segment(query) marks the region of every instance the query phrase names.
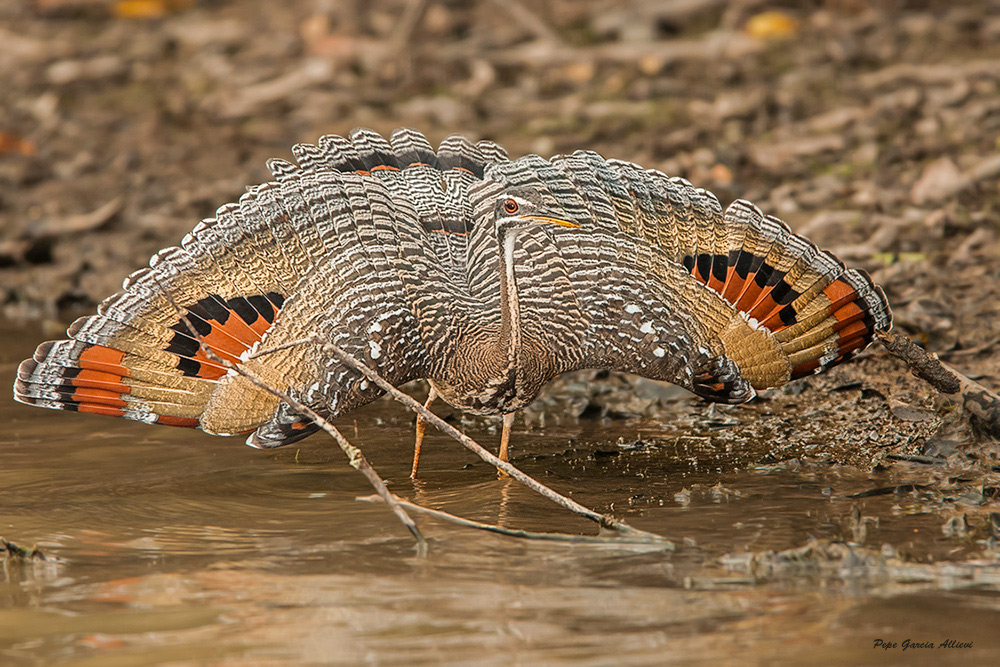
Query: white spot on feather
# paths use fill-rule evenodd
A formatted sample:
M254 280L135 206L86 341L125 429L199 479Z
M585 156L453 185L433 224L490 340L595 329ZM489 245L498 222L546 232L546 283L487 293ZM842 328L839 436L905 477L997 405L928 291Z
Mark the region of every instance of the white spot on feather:
M625 307L625 312L630 314L634 314L638 313L642 310L638 305L634 304L630 304Z
M250 356L256 353L260 347L260 341L257 341L249 348L240 354L239 357L241 363L245 363L250 360Z
M375 341L369 341L370 355L372 359L378 359L381 355L382 351L380 345Z
M839 348L833 347L822 356L819 361L821 367L825 366L836 360L839 355Z
M640 332L647 334L653 333L653 327L652 322L646 322L640 327Z
M657 357L661 358L665 356L665 351L662 347L657 347L653 350L653 354Z

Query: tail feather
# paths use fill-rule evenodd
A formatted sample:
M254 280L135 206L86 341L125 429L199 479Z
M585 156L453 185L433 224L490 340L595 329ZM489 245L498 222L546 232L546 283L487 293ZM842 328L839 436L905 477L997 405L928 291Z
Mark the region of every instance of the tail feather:
M296 442L318 431L320 427L307 418L299 415L291 415L286 419L273 419L255 430L247 439L247 444L257 449L268 449L286 445Z

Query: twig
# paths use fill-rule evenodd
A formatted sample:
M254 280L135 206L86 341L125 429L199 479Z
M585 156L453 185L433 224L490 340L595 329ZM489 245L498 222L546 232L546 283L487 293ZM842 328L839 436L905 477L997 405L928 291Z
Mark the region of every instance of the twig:
M919 455L893 454L886 454L886 459L918 463L928 465L943 464L947 463L947 459L938 457Z
M997 72L996 61L992 59L982 59L960 64L951 62L938 64L904 62L891 65L884 68L858 77L858 81L863 88L878 90L892 90L900 83L913 83L923 86L927 86L952 84L956 81L966 81L980 77L996 78Z
M877 337L888 352L907 364L915 375L926 381L942 393L961 396L963 407L981 420L985 428L994 436L1000 436L1000 396L939 360L936 355L929 353L915 344L907 337L894 331L885 332L879 331Z
M4 557L5 561L8 558L19 561L30 561L34 560L49 561L54 561L52 557L47 556L35 547L29 549L23 548L0 537L0 552Z
M389 68L385 72L391 76L398 73L407 79L411 78L413 67L412 57L402 57L406 54L413 54L412 43L419 23L425 15L429 0L408 0L404 8L403 13L393 30L390 39L391 46L384 55L381 63ZM396 73L392 70L393 66L399 69Z
M247 360L251 360L286 349L299 346L306 343L313 342L313 337L308 337L306 338L298 339L277 345L277 346L261 349L247 356Z
M633 63L644 57L657 61L665 65L681 61L733 60L750 56L764 50L763 42L742 34L724 30L717 30L696 38L647 43L614 42L586 48L576 48L561 42L554 43L538 40L503 49L484 51L462 44L441 47L438 52L446 59L453 60L480 58L494 65L516 65L528 67L554 67L581 62L606 63Z
M1000 342L1000 338L995 338L983 344L971 348L956 350L950 350L938 354L939 358L944 357L950 358L952 357L974 355L986 351Z
M91 231L99 229L109 222L120 212L124 200L120 196L112 199L92 212L47 220L36 223L29 228L29 236L37 238Z
M546 23L543 19L521 2L514 0L490 0L495 5L509 13L510 17L524 28L533 34L536 38L552 44L562 45L563 41Z
M416 541L418 554L425 555L427 550L426 541L418 527L396 500L395 495L389 492L381 478L368 462L361 451L347 440L340 431L312 409L283 392L270 386L254 377L238 366L218 356L207 346L198 332L182 310L154 276L153 278L166 298L177 311L181 320L190 333L199 343L200 349L212 360L237 373L246 378L256 386L272 394L287 403L298 412L306 416L333 437L348 458L350 465L362 473L410 532Z
M314 340L326 352L332 355L340 361L360 372L369 380L391 395L395 399L419 414L425 420L475 453L483 460L503 471L532 490L555 503L606 528L622 534L641 535L648 539L657 541L666 540L661 536L636 529L617 519L591 510L545 486L507 462L496 457L473 440L450 425L429 410L425 409L420 403L385 380L372 369L337 346L316 336Z
M313 342L344 363L360 372L375 384L412 409L440 430L450 435L488 462L502 470L539 494L568 509L620 534L631 536L640 541L663 543L666 548L672 548L673 544L661 536L634 528L615 518L595 512L558 493L496 457L469 438L449 425L406 394L398 390L369 367L333 344L314 334L310 337L256 352L253 356L260 356L295 345ZM181 320L209 358L246 378L256 386L274 395L311 420L332 436L348 457L350 464L366 476L384 502L389 505L418 541L418 553L426 554L426 542L417 526L403 509L399 498L390 492L358 448L351 444L335 427L313 410L285 393L252 376L239 366L219 357L205 343L183 311L154 276L155 280L164 296L177 311Z
M543 533L507 528L494 524L488 524L464 518L444 511L431 508L417 504L397 496L396 499L402 506L458 525L495 533L510 537L576 544L582 543L599 544L650 544L650 539L640 535L637 540L627 535L613 537L596 535L578 535L562 533ZM668 550L674 550L674 543L667 541L656 541L657 548ZM376 495L356 498L363 502L383 502L382 498Z
M410 48L414 33L418 24L425 14L429 0L408 0L405 6L401 17L392 31L391 40L396 54L402 53Z

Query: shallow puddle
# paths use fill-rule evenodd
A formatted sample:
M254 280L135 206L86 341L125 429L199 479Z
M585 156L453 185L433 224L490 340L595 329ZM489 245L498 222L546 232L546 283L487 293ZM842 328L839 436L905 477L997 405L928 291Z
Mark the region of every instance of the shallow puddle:
M919 492L854 498L852 493L907 482L905 470L872 476L851 467L746 466L747 453L771 443L716 449L702 430L679 436L668 420L583 421L573 426L514 428L515 465L580 502L672 539L677 551L620 545L552 544L507 538L419 518L430 543L429 555L418 558L408 533L383 506L356 501L372 491L324 435L271 453L248 449L237 440L98 417L28 408L0 399L0 535L24 547L34 544L59 562L6 562L0 585L0 663L97 665L166 664L641 664L714 662L783 664L986 663L1000 644L1000 584L989 564L971 578L967 568L945 577L919 563L961 557L963 544L943 537L940 516L913 507ZM593 528L491 470L454 442L430 433L420 481L407 480L413 418L397 406L382 401L338 422L399 495L470 518L525 529L593 533ZM803 568L785 576L762 576L747 565L747 553L803 547L811 540L856 542L876 552L886 543L914 563L912 574L859 568L859 574ZM0 328L0 387L10 387L17 364L43 338L37 330ZM973 642L973 648L901 649L910 642ZM467 430L483 444L495 445L497 434L479 422ZM886 651L873 648L876 638L901 645Z

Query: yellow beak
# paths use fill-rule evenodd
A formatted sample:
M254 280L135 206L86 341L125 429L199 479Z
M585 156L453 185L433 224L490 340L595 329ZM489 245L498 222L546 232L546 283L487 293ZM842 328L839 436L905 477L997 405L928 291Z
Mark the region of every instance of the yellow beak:
M557 218L546 216L531 215L524 218L535 222L553 224L570 228L581 228L579 224Z

